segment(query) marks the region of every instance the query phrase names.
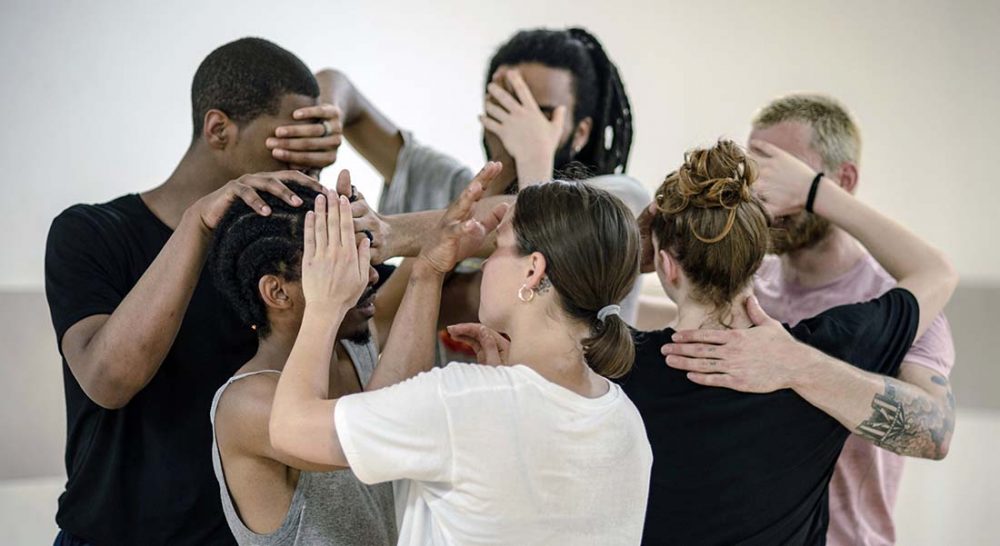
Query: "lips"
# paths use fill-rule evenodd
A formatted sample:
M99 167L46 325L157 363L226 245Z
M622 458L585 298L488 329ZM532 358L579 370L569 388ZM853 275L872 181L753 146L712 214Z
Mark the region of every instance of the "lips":
M370 287L361 297L354 309L365 315L373 316L375 311L375 296L376 296L374 288Z

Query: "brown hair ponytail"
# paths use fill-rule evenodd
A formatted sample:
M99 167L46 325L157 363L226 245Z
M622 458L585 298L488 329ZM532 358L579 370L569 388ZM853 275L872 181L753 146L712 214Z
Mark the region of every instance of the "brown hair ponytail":
M600 310L625 298L634 284L638 274L639 252L639 235L634 216L620 200L608 193L583 183L558 181L521 189L514 212L513 225L519 250L524 255L539 251L547 260L546 274L555 289L558 300L566 314L590 326L592 335L583 340L585 358L594 371L608 378L621 377L629 371L634 359L634 345L627 324L616 314L607 315L602 322L597 315Z

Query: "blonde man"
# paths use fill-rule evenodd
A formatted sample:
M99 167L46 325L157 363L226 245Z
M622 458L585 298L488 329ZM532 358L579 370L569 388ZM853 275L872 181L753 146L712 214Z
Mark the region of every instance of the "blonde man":
M895 378L868 373L828 360L789 362L787 367L775 365L774 358L760 358L765 354L788 360L795 358L791 347L777 346L764 327L741 339L731 335L720 342L731 350L713 349L732 357L713 361L715 376L704 383L750 392L763 376L787 375L776 382L784 388L795 388L803 373L830 386L823 395L808 400L855 432L843 448L830 484L828 544L835 546L894 544L895 534L892 515L903 466L902 455L939 460L947 454L955 419L955 402L948 379L955 357L951 333L944 315L937 315L927 332L914 342ZM772 255L766 258L755 279L755 290L761 307L770 317L791 325L836 306L871 300L890 290L896 282L853 237L816 215L804 211L775 219L772 229ZM808 171L816 188L824 177L854 194L859 181L860 131L844 107L832 98L821 95L795 94L778 98L760 110L754 118L749 147L760 167L761 181L787 187ZM670 345L668 365L698 372L687 357L697 356L706 346L697 343ZM879 395L863 397L856 396L872 386ZM686 337L683 341L706 342L696 336ZM758 195L766 202L769 195Z

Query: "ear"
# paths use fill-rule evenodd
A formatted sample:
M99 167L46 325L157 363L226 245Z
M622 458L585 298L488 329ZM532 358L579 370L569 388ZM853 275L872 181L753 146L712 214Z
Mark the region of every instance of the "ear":
M574 129L572 135L572 147L574 154L579 153L589 140L593 126L593 121L591 117L586 117L577 124ZM572 113L567 111L567 117L572 120Z
M665 250L660 249L657 253L656 261L658 262L658 270L662 272L661 279L673 286L677 287L680 274L680 267L676 260Z
M258 286L258 291L261 298L267 308L280 309L290 309L293 305L292 299L285 288L285 281L276 275L263 275L259 281Z
M529 261L530 267L527 272L525 284L528 288L534 289L539 285L546 272L547 264L545 257L539 252L534 252L527 257Z
M836 175L840 185L844 190L852 194L856 191L859 175L857 166L850 162L844 162L838 169Z
M210 109L205 115L203 125L202 136L211 148L221 150L232 144L236 139L238 128L235 123L222 111L215 109Z

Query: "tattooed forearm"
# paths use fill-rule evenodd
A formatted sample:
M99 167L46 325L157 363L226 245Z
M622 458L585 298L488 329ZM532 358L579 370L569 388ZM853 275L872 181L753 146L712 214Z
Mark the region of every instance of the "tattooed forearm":
M873 441L876 445L901 455L938 459L943 458L954 427L954 397L949 388L946 401L941 402L919 388L892 378L884 378L885 388L883 393L875 395L871 404L873 412L869 418L858 425L856 432L861 436ZM931 379L936 384L947 387L947 379L937 376Z

